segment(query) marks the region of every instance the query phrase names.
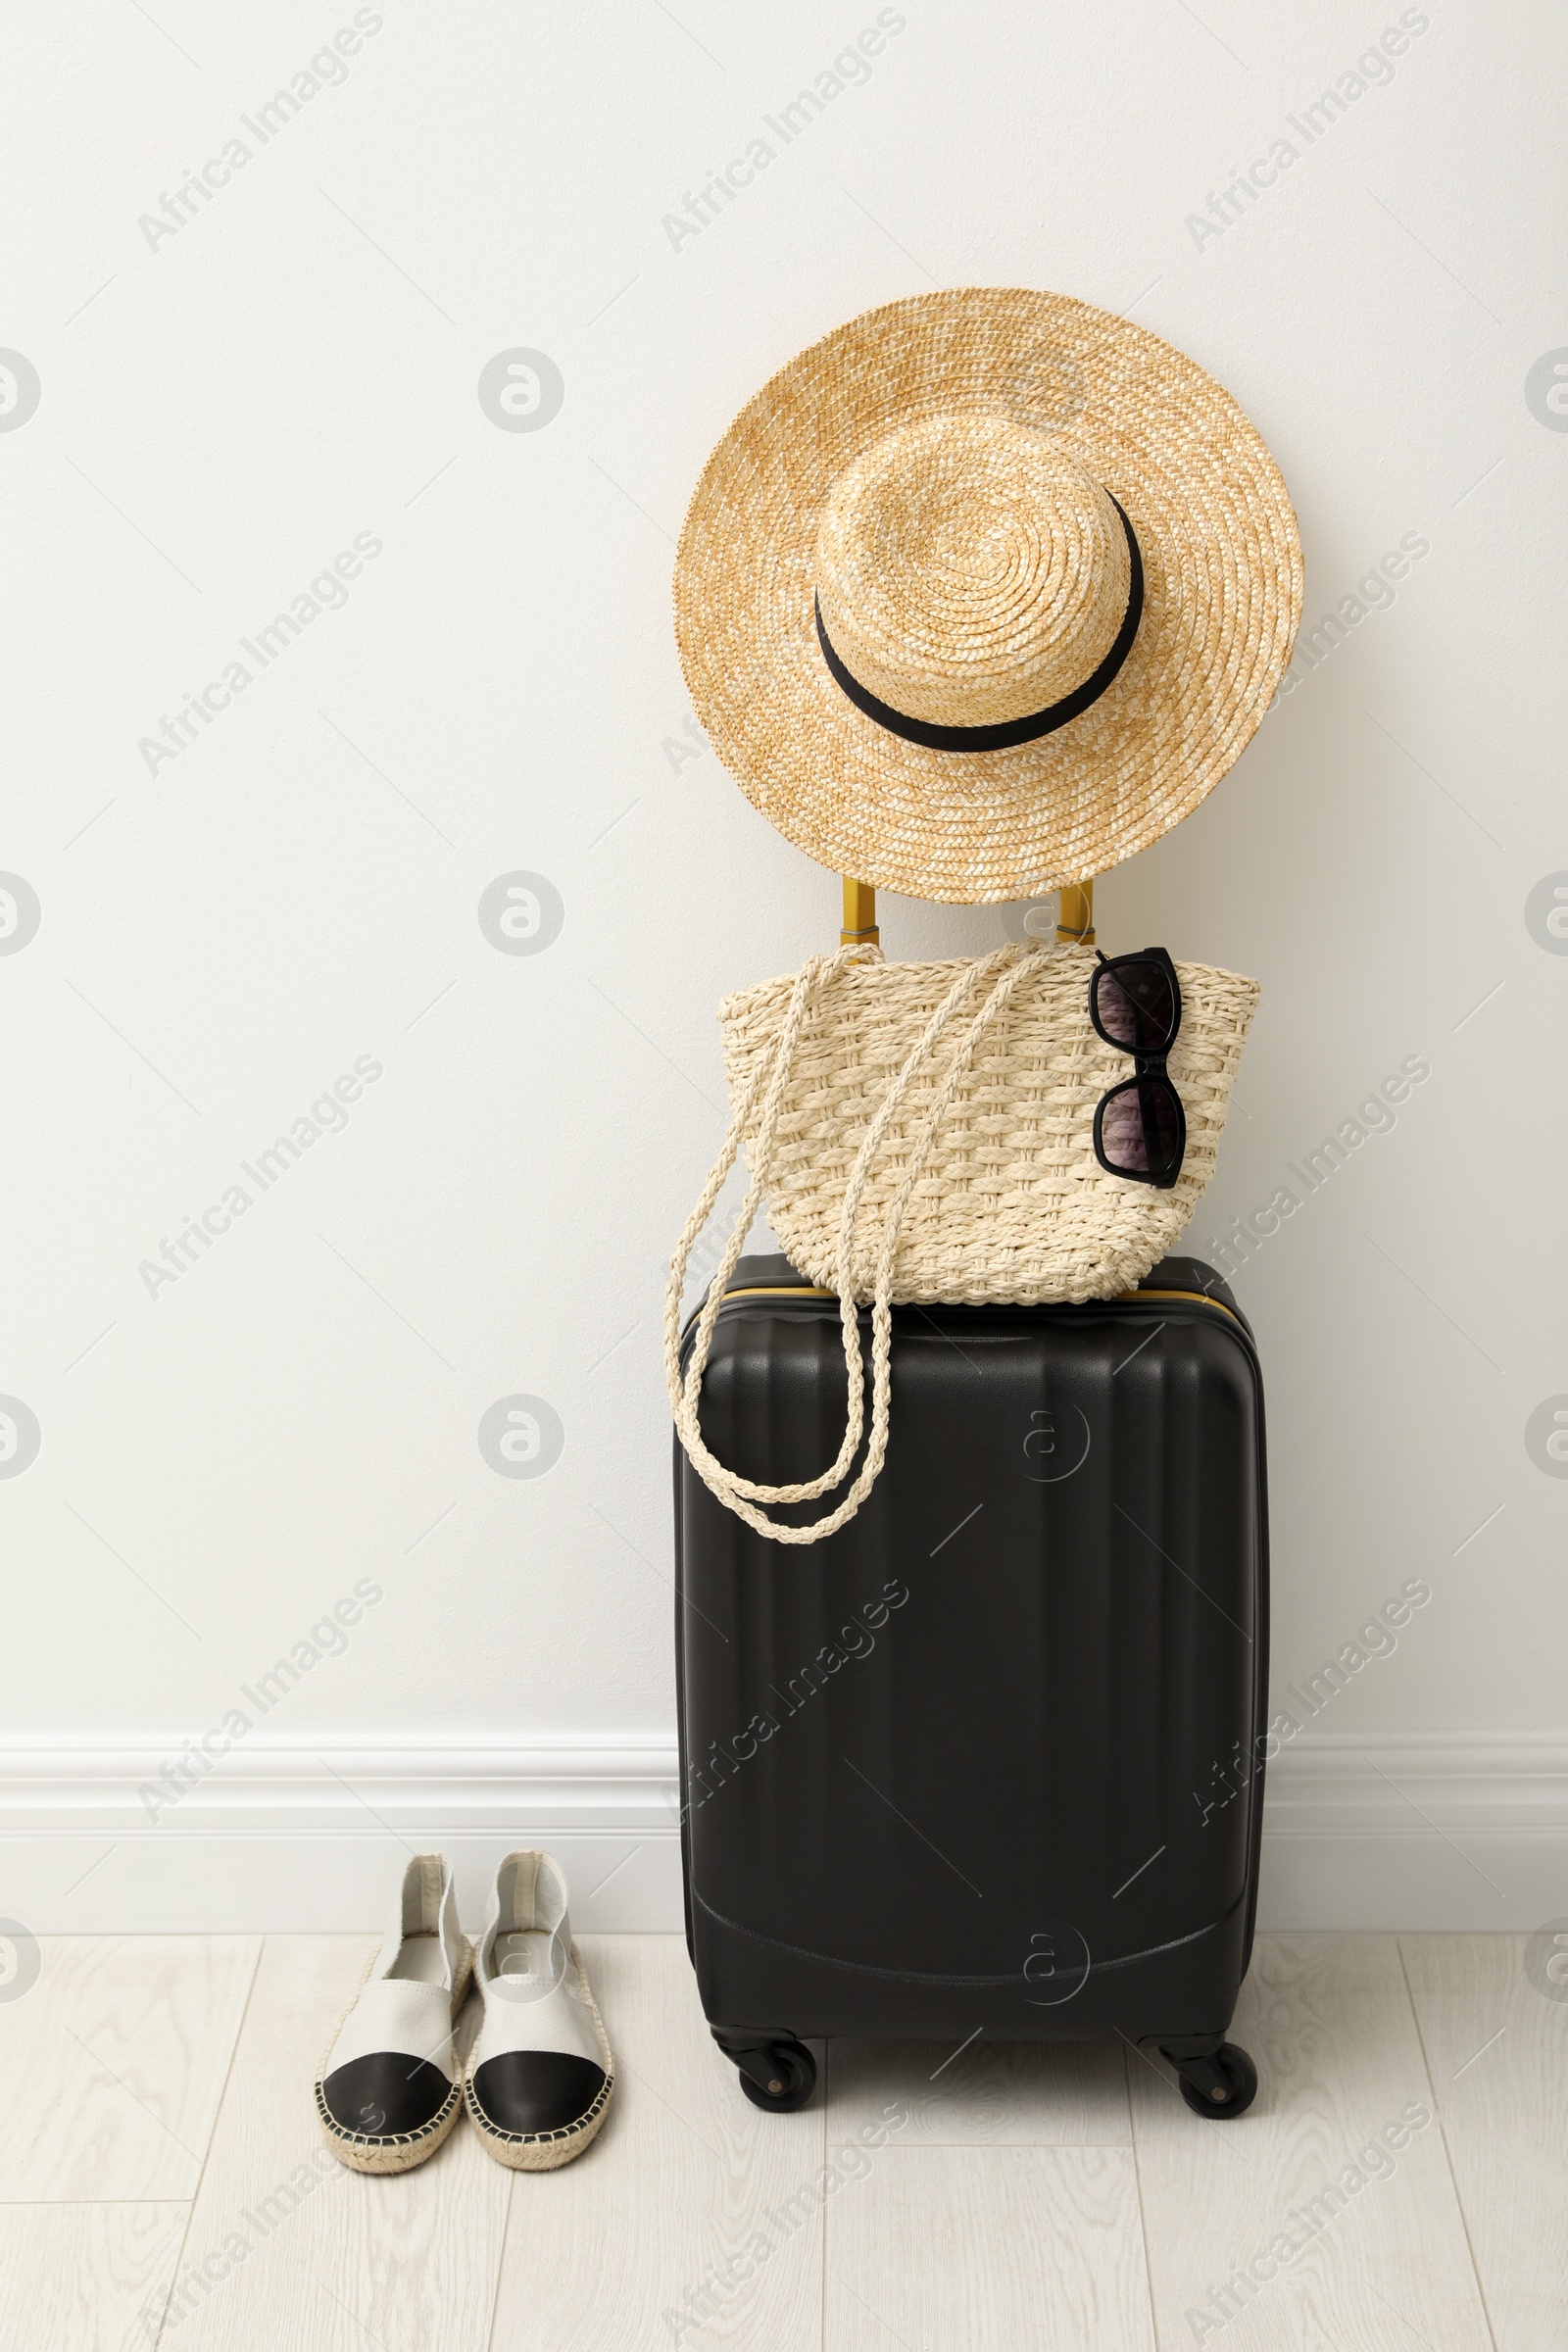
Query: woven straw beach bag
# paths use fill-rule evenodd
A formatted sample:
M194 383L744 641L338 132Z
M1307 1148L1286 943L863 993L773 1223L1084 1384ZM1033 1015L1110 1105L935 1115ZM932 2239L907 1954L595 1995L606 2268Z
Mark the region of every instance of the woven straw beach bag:
M1093 1029L1087 1004L1096 953L1088 946L1007 947L983 959L886 963L877 949L858 944L730 997L719 1007L733 1116L724 1146L672 1258L665 1316L666 1383L681 1443L712 1493L757 1532L788 1544L816 1543L852 1518L880 1472L887 1446L892 1304L1080 1302L1124 1295L1159 1260L1187 1223L1213 1171L1219 1135L1258 995L1256 982L1215 967L1178 962L1182 1022L1167 1064L1186 1115L1186 1154L1175 1186L1167 1191L1111 1175L1097 1162L1092 1142L1095 1106L1134 1066ZM840 1298L848 1389L846 1437L834 1463L813 1481L766 1488L729 1472L704 1444L697 1407L717 1309L755 1215L761 1206L795 1268ZM750 1192L701 1314L684 1374L679 1361L681 1298L689 1255L743 1145L751 1173ZM863 1435L863 1372L858 1307L872 1306L872 1429L864 1460L844 1498L809 1527L782 1526L756 1507L822 1497L847 1477Z

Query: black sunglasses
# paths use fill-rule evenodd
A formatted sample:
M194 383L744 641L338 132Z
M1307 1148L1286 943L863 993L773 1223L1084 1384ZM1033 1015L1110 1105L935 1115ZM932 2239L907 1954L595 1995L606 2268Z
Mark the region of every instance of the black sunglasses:
M1136 1074L1107 1092L1095 1108L1093 1147L1099 1163L1113 1175L1162 1189L1174 1188L1183 1162L1186 1135L1183 1105L1166 1070L1166 1057L1179 1032L1182 1009L1180 988L1173 962L1164 948L1152 948L1138 954L1108 959L1102 956L1089 985L1089 1011L1094 1028L1106 1043L1134 1056Z

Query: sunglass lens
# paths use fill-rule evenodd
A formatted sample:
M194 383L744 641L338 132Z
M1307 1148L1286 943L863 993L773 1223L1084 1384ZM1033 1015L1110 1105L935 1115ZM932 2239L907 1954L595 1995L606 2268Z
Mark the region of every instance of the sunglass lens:
M1139 958L1131 958L1101 969L1097 976L1096 1005L1102 1028L1115 1044L1132 1053L1158 1053L1168 1045L1176 1022L1176 1006L1169 973L1159 963Z
M1104 1157L1115 1173L1159 1179L1171 1175L1178 1164L1182 1141L1179 1106L1169 1083L1158 1079L1134 1079L1113 1090L1105 1097L1102 1116L1101 1139Z

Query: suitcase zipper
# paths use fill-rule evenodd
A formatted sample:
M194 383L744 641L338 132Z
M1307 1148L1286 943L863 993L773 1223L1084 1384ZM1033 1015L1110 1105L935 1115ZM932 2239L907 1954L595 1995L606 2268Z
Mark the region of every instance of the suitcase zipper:
M1146 1300L1180 1300L1204 1306L1223 1313L1234 1322L1240 1321L1234 1310L1207 1294L1178 1290L1140 1290L1111 1300L1083 1302L1098 1305L1114 1305L1140 1303ZM758 1286L729 1291L724 1294L724 1302L760 1297L783 1297L808 1299L836 1298L837 1295L829 1290L806 1286Z
M1141 1290L1125 1296L1122 1299L1102 1303L1130 1303L1158 1299L1181 1300L1203 1305L1226 1314L1233 1321L1239 1323L1241 1319L1236 1311L1208 1294L1178 1290Z

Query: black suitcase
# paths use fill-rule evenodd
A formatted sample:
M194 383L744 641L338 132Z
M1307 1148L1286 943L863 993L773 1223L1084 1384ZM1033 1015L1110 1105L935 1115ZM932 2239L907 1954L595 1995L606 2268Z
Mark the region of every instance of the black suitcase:
M882 1475L854 1521L815 1547L770 1544L721 1507L675 1446L676 1626L687 1940L707 2020L759 2106L798 2107L815 2083L808 2035L1097 2039L1119 2035L1145 2052L1200 2114L1239 2115L1256 2091L1251 2061L1224 2038L1250 1956L1257 1886L1267 1659L1267 1530L1261 1378L1250 1330L1224 1282L1200 1260L1170 1257L1126 1298L1081 1306L895 1308L890 1446ZM844 1363L837 1302L775 1256L739 1263L717 1319L700 1412L706 1440L725 1465L760 1482L809 1480L834 1456L844 1430ZM805 1523L831 1504L781 1510Z

